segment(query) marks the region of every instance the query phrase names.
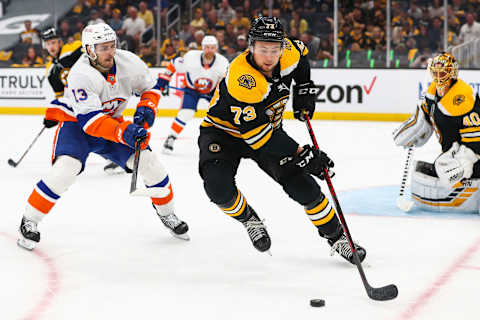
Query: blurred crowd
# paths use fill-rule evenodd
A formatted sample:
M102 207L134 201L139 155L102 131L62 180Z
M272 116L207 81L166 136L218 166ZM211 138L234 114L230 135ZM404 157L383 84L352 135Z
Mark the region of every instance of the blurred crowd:
M120 47L137 53L149 66L164 65L173 58L179 56L192 49L199 49L203 37L208 34L216 36L219 44L219 52L231 60L247 48L247 36L251 19L260 14L277 16L282 22L288 36L302 40L310 50L308 56L314 66L333 66L333 0L205 0L192 10L192 18L189 17L189 1L173 1L161 0L161 18L164 22L168 9L177 3L181 8L180 25L161 31L160 60L157 64L156 11L157 0L144 1L124 0L77 0L75 6L59 20L57 30L64 42L69 43L81 39L81 32L86 25L101 22L108 23L117 33ZM444 15L443 0L391 0L391 49L389 53L394 67L425 67L427 58L444 49ZM339 0L338 23L339 67L370 67L385 66L386 50L386 0ZM480 7L480 0L449 0L448 11L448 46L455 46L480 37L480 24L477 17ZM13 66L42 66L47 60L41 46L39 31L32 28L31 21L25 21L25 30L20 35L20 41L7 60L13 62ZM6 60L8 53L0 51L0 60Z

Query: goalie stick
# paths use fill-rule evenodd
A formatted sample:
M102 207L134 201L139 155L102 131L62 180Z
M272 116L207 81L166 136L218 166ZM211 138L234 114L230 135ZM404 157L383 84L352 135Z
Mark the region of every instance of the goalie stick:
M341 222L350 247L352 251L354 262L359 272L368 296L373 300L382 301L391 300L397 297L398 293L398 288L393 284L377 288L371 286L368 282L359 258L346 222L337 197L331 181L329 173L327 168L323 168L325 180L328 186L336 208L336 212ZM318 151L319 149L310 121L308 114L304 113L305 121L306 119L307 128L314 146Z

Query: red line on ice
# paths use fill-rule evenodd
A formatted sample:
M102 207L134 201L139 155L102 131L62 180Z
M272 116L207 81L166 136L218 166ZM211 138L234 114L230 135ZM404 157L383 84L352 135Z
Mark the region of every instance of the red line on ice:
M33 249L32 254L39 258L47 267L47 287L40 298L40 299L35 305L28 313L28 314L20 319L27 320L40 319L42 315L51 304L55 296L58 292L59 288L59 275L53 260L52 258L42 251L38 249ZM0 232L0 235L5 237L16 242L16 238L4 232Z
M406 310L402 313L399 319L404 320L412 319L417 315L421 308L425 306L440 289L450 280L452 276L462 268L463 268L465 263L479 250L480 246L480 238L478 238L473 245L469 248L442 274L438 277L436 281L415 300L416 302L408 306Z

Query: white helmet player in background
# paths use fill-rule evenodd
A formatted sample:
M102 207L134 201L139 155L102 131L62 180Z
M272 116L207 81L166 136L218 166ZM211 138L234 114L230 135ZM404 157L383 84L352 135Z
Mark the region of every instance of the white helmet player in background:
M103 23L86 26L82 33L82 47L94 66L102 71L108 71L113 65L113 58L115 54L116 42L117 39L115 31L108 25Z
M202 45L203 54L203 58L208 62L212 61L215 54L218 50L218 42L217 40L214 36L208 35L203 38L201 45Z

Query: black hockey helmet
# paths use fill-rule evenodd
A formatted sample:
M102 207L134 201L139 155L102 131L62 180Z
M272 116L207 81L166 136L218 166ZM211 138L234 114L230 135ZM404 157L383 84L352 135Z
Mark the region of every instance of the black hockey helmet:
M57 34L57 33L55 28L50 28L43 31L42 30L41 36L41 38L44 42L45 41L52 39L57 39L61 37Z
M253 46L255 41L278 42L282 43L283 47L285 37L284 28L279 19L275 17L269 17L259 16L252 21L250 29L248 35L248 40L249 46Z

